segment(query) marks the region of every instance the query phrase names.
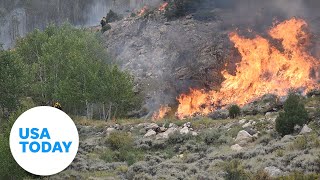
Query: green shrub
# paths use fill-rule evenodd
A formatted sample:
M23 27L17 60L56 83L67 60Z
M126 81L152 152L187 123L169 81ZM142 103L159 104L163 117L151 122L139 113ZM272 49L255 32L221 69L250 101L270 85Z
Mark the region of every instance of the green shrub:
M241 112L241 110L239 106L237 105L232 105L229 109L229 115L231 118L235 118L239 116Z
M250 179L255 180L272 180L272 179L269 175L268 173L263 170L260 170Z
M317 174L306 174L299 172L293 172L295 173L290 174L292 175L284 176L277 178L277 180L315 180L320 178L320 176Z
M228 143L229 140L227 139L225 135L223 135L219 132L216 130L209 130L211 131L207 131L202 134L203 141L208 145L219 145Z
M308 141L306 136L300 136L296 138L291 145L291 147L290 148L294 150L295 149L299 150L303 150L307 148L308 144Z
M308 115L303 103L301 101L299 96L295 94L291 93L290 93L284 105L284 112L281 112L276 120L276 131L280 133L282 136L293 133L294 131L294 126L297 125L302 126L306 123L308 119Z
M239 160L233 160L230 162L225 164L224 166L224 170L226 173L224 178L226 179L224 180L248 180L250 179L249 175L245 172Z
M107 144L114 150L118 150L128 148L132 148L133 144L133 139L131 135L125 132L112 132L107 139Z
M144 152L133 147L129 148L122 148L119 150L113 150L115 151L108 149L106 150L98 157L108 163L115 162L127 162L127 163L129 166L133 164L138 161L142 160L144 157Z
M240 130L241 131L243 128L240 126L235 126L231 128L227 133L227 135L233 138L236 137Z
M108 149L104 150L104 152L100 154L99 158L105 161L106 162L111 163L109 162L114 162L114 158L115 160L114 155L115 151L112 151L111 149Z
M179 134L181 133L177 131L173 133L174 134L169 135L169 137L167 141L170 144L178 144L183 143L189 140L193 137L190 133L186 134Z
M18 117L23 111L18 110L16 113L12 113L10 117L8 122L4 122L6 123L1 127L0 132L0 179L21 179L25 178L31 175L25 171L17 164L12 155L10 149L9 145L9 141L10 131L13 124Z

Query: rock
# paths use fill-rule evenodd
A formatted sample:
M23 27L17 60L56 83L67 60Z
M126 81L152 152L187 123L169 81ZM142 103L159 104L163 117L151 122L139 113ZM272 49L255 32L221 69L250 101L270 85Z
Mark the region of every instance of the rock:
M187 14L186 19L192 19L193 17L193 15L188 15Z
M300 132L302 127L298 125L295 125L294 128L294 132L297 134Z
M189 131L188 127L185 127L180 130L180 134L188 134L189 132Z
M149 129L155 130L160 127L158 125L154 123L149 123L151 124L146 124L145 127L146 132L147 131L151 130Z
M236 145L232 145L231 148L232 151L240 151L244 148L242 147L238 144L234 144Z
M243 129L246 131L251 135L253 135L257 133L257 131L250 127L247 127Z
M116 129L114 128L107 128L105 132L106 132L107 136L108 135L112 132L116 131Z
M294 136L290 135L285 135L281 140L281 142L286 143L291 142L296 138Z
M243 145L247 144L247 143L252 141L253 138L252 135L250 135L247 131L243 130L239 131L239 132L235 140L235 142L236 142L241 145Z
M280 115L279 114L278 112L268 112L265 114L265 118L267 121L274 122L275 122L276 118Z
M249 122L245 124L241 127L244 128L251 127L253 125Z
M240 126L241 125L245 123L246 121L246 119L243 119L239 121Z
M308 97L319 96L320 96L320 90L316 89L315 89L313 90L312 90L309 92L307 94Z
M159 130L161 132L165 132L166 130L166 128L164 127L160 127Z
M275 95L271 94L267 94L265 95L259 99L254 101L253 102L246 105L242 108L242 113L245 115L249 115L264 114L268 112L273 111L277 109L279 105L279 98Z
M169 128L176 128L179 127L175 124L174 123L170 123L169 126Z
M276 167L274 166L270 166L265 168L264 167L264 171L271 177L277 177L282 175L282 171Z
M157 134L156 137L157 141L159 139L168 139L170 134L172 134L179 129L175 128L170 128L165 131L165 132Z
M312 132L312 129L310 128L306 125L304 125L299 134L306 134Z
M194 136L198 136L198 133L196 132L191 132L191 135Z
M154 130L150 129L144 136L145 137L150 137L156 135L156 132Z
M117 130L122 130L123 126L122 128L119 124L116 124L111 127Z
M208 117L212 119L227 119L229 116L229 111L227 110L218 110L214 112L209 114Z
M183 127L191 128L191 122L188 122L184 124Z

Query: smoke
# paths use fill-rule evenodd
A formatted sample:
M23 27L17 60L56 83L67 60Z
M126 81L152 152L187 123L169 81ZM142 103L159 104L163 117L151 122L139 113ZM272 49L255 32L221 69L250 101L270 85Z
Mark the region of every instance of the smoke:
M92 1L92 3L89 8L89 12L87 14L87 21L85 25L88 26L94 26L98 25L102 17L106 16L107 12L111 9L112 4L110 1L102 0L94 0L96 1Z

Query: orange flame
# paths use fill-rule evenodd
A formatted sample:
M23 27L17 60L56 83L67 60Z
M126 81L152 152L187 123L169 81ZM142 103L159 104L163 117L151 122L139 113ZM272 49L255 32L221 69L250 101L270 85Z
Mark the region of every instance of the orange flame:
M155 112L152 117L153 122L154 121L162 119L171 111L171 108L168 106L161 106L158 112Z
M168 7L168 2L163 3L161 6L160 4L159 11L163 11L166 10L167 5Z
M282 52L275 47L266 39L260 36L256 36L253 40L241 36L235 32L230 34L230 39L235 45L242 57L241 62L237 65L235 77L231 75L225 70L221 72L225 79L221 86L220 91L209 91L207 92L203 90L191 89L189 94L183 94L178 97L179 105L176 115L179 119L192 116L196 114L205 115L216 110L218 108L234 103L242 106L265 94L271 93L280 96L285 96L290 88L303 88L304 92L315 88L319 88L318 82L310 77L310 72L315 68L319 68L319 61L307 53L305 49L308 41L308 34L303 30L308 25L304 20L293 18L277 25L269 31L269 35L275 39L281 41L283 48Z
M145 6L138 12L138 16L142 16L143 15L147 12L148 8L149 7Z

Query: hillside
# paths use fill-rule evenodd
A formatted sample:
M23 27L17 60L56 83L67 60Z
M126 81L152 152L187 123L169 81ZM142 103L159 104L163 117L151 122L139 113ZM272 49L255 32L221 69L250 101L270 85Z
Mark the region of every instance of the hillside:
M319 122L319 97L313 97L304 100L312 121L303 127L296 127L294 134L281 137L275 132L275 120L280 112L274 112L263 115L247 115L234 119L214 120L206 118L200 118L181 121L167 119L153 123L136 120L118 120L112 123L107 123L82 119L76 120L80 135L80 147L78 155L69 168L60 174L49 178L50 179L176 179L228 179L226 175L232 173L237 179L251 176L252 179L270 179L282 176L292 175L290 179L299 179L299 175L293 176L293 172L299 172L312 179L312 175L320 172L319 160L320 146L318 135L320 129ZM314 114L316 108L318 115ZM240 167L236 166L238 161Z

